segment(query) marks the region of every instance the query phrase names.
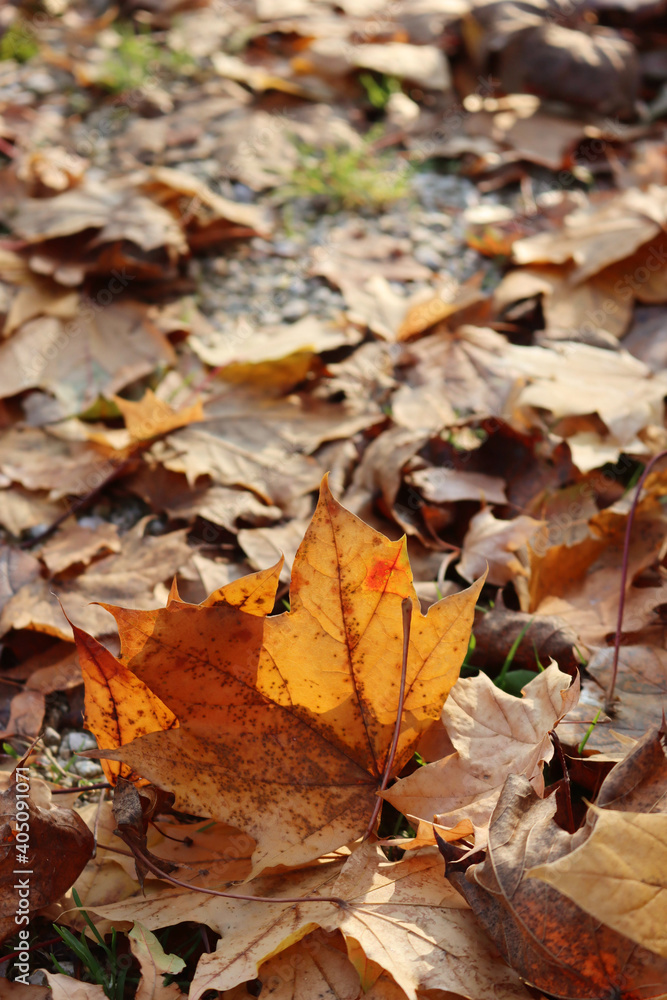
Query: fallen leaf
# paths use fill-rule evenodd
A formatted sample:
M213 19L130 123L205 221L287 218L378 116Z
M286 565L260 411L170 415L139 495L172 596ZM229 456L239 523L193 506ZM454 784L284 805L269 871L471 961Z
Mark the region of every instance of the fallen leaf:
M460 836L468 836L474 831L476 850L486 843L489 822L508 773L524 775L541 795L544 791L543 765L552 758L554 750L550 732L578 700L579 685L553 663L524 687L521 699L502 691L483 673L473 678L462 678L456 683L443 709L442 719L456 753L421 767L383 793L383 797L405 815L450 829L460 826ZM461 826L468 822L467 833Z
M437 853L421 854L399 862L388 862L377 845L364 844L347 860L323 861L315 868L289 871L256 879L244 888L249 895L275 896L277 900L260 904L242 900L207 898L165 887L157 892L147 883L146 898L96 908L95 912L114 921L122 919L132 905L144 926L162 926L166 913L203 922L225 936L215 952L201 957L190 991L190 1000L199 1000L208 989L225 990L261 975L261 962L300 941L318 926L328 933L341 930L354 956L360 946L366 958L388 970L410 999L416 1000L418 989L445 988L484 1000L526 1000L526 994L517 977L499 959L463 902L441 879L443 868ZM283 898L307 896L315 901L295 903ZM339 898L345 905L317 900L317 896Z
M86 983L79 981L68 975L43 970L49 985L51 1000L106 1000L107 995L102 986L92 983Z
M573 676L581 661L575 650L579 640L577 634L563 621L554 616L534 616L521 612L492 609L480 616L474 627L475 647L469 662L474 666L478 665L487 671L500 670L509 651L522 634L512 660L512 669L526 669L536 671L537 662L544 664L554 660L562 671ZM584 656L585 651L579 647Z
M41 317L24 324L9 341L0 346L0 396L9 397L33 388L40 388L56 397L52 420L81 413L94 403L99 396L109 396L152 372L158 364L173 364L175 357L172 347L147 316L148 306L133 302L112 302L103 309L96 304L84 303L78 318L68 323L53 317Z
M86 825L73 810L52 806L49 786L35 776L20 761L16 768L3 778L4 789L0 795L1 842L0 857L0 883L3 887L0 909L0 941L14 934L29 921L23 918L19 925L14 918L21 915L27 917L55 901L73 884L93 852L94 840ZM26 822L30 833L26 841Z
M128 936L133 954L140 964L141 976L136 994L136 1000L173 1000L184 995L176 983L166 986L163 979L165 975L174 975L182 971L186 964L184 959L174 954L166 954L161 944L154 934L139 922L135 922L134 927L129 931Z
M173 602L163 611L147 613L111 608L119 626L123 661L179 718L180 728L146 736L103 756L126 763L159 786L176 793L178 809L226 820L247 831L258 841L255 872L271 864L303 863L362 835L369 821L395 729L402 654L401 600L409 597L413 611L404 718L393 769L398 771L411 754L423 730L438 717L465 653L475 600L481 584L439 602L423 617L412 584L405 542L389 542L337 504L324 483L316 512L292 567L291 612L267 620L222 604L208 609ZM221 670L227 681L220 689Z
M94 528L91 528L78 524L63 529L43 546L40 552L40 557L52 574L56 575L76 564L88 565L97 556L120 552L121 544L116 526L109 523L103 523Z
M154 603L153 591L157 583L171 580L179 567L189 559L191 551L185 540L185 531L177 531L158 537L144 536L145 518L122 537L120 552L98 559L81 576L54 581L41 578L22 586L5 606L0 617L0 633L12 628L28 628L69 640L71 636L58 602L62 601L64 609L96 636L107 634L113 626L105 611L89 602L101 599L127 599L130 595L136 604L147 606Z
M520 264L547 262L563 264L571 260L577 266L571 277L577 282L598 273L608 265L627 258L659 233L665 220L666 203L663 190L652 184L648 190L629 189L602 200L600 204L591 203L585 207L566 216L561 230L543 233L515 242L512 247L514 260Z
M145 441L189 424L204 420L204 414L200 400L190 406L175 410L165 401L156 397L149 387L140 401L125 400L117 396L113 398L125 421L131 440L137 442Z
M601 710L605 724L595 726L587 744L590 748L605 752L618 752L620 740L627 739L637 740L643 737L648 727L660 725L667 692L667 651L655 646L630 645L620 647L618 674L615 687L616 700L614 704L613 718L605 718L605 704L612 676L614 650L610 647L596 650L587 665L581 703L568 714L568 736L570 742L575 743L583 739L589 727L587 723Z
M548 864L537 865L527 871L526 877L539 879L552 886L602 923L647 949L667 958L667 815L609 811L592 805L590 809L596 817L595 827L585 843L568 855Z
M435 503L449 503L464 500L477 500L482 503L490 503L505 504L507 500L502 479L483 474L436 467L411 472L405 479L421 490L425 499Z
M556 862L570 854L577 840L554 823L556 796L540 799L525 776L509 774L491 821L486 859L480 863L456 862L456 849L443 842L440 847L447 860L447 878L470 903L478 919L522 979L554 997L582 1000L656 998L662 995L667 977L667 961L633 942L586 913L551 886L535 878L527 878L525 873L545 861Z
M84 725L95 737L99 745L111 748L117 747L147 733L168 729L178 725L177 717L150 690L139 678L94 638L72 624L72 629L77 646L86 693L86 703ZM137 780L137 776L127 767L114 761L102 760L102 766L107 780L114 786L118 777Z
M488 566L489 582L502 586L517 577L528 577L528 570L516 554L517 550L526 546L542 523L526 515L520 515L509 521L498 520L489 509L485 508L473 516L463 541L461 557L457 569L463 578L469 580L473 579Z
M357 1000L361 990L359 975L347 956L343 937L338 931L328 934L320 929L307 935L295 944L262 963L258 969L257 984L275 1000L337 1000ZM224 1000L247 1000L248 993L245 983L223 993Z

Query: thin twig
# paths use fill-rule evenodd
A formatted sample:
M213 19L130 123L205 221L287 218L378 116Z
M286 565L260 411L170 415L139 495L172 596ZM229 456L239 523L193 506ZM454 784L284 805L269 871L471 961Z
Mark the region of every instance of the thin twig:
M225 898L237 899L243 901L273 903L299 903L306 902L331 903L343 907L347 906L346 901L339 897L312 896L298 897L270 897L236 894L195 886L177 879L159 869L138 847L133 847L134 854L146 868L159 878L167 881L177 886L193 891Z
M380 791L385 791L390 777L398 744L402 720L405 695L412 610L412 601L408 598L404 598L401 604L403 631L402 667L396 721L392 741L387 759L381 784ZM364 839L368 839L372 833L383 801L378 797L365 834Z
M629 551L631 532L636 510L645 480L655 464L667 455L667 450L663 450L653 457L646 466L637 484L636 490L628 516L625 535L623 552L619 603L612 669L612 675L606 699L607 709L613 704L614 691L617 678L625 600L626 585L629 565Z
M571 790L571 785L566 756L559 738L556 732L552 730L549 735L550 735L558 756L562 771L566 795L566 807L569 829L570 834L576 831L572 807Z

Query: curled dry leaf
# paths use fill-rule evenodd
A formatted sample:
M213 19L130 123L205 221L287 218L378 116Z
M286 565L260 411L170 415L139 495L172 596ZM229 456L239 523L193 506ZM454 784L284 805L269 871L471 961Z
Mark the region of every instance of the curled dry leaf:
M462 554L457 570L465 579L472 580L489 565L489 582L502 586L518 576L528 576L528 571L516 555L516 551L526 544L535 533L542 523L526 515L520 515L509 521L498 520L487 507L474 515L463 541Z
M249 832L258 842L255 871L272 864L297 864L315 858L363 835L371 816L397 722L403 641L401 602L407 597L413 606L404 713L392 773L397 773L413 753L422 732L438 717L465 655L480 581L465 592L443 599L422 616L412 582L405 541L390 542L336 503L325 481L313 520L300 547L292 570L291 612L268 619L229 604L224 598L212 607L197 607L173 600L168 607L151 613L110 607L120 631L123 662L179 717L179 728L149 734L103 756L123 762L159 786L176 794L178 809L223 820ZM276 580L265 575L253 598L265 614L273 608Z
M0 884L3 890L0 899L0 941L16 933L19 928L14 920L18 912L32 914L55 901L74 883L93 852L94 840L88 828L78 815L70 809L52 806L50 790L46 784L31 774L27 781L28 768L20 769L21 761L17 768L3 778L4 789L0 795ZM21 843L17 838L20 833L22 839L25 832L22 828L26 821L29 825L29 844L27 852L19 851ZM22 897L29 902L29 911L23 908L19 894L22 885ZM27 811L28 817L19 824L17 810L20 818ZM26 870L24 879L15 869ZM19 804L27 808L18 810ZM26 898L24 888L30 893Z
M442 718L456 753L420 768L394 784L382 796L403 814L425 821L420 828L423 843L427 822L451 829L453 840L475 833L475 847L485 846L489 822L508 772L525 775L540 794L544 791L543 764L553 757L553 746L549 732L578 700L580 682L561 672L554 663L523 688L523 697L519 699L497 688L485 674L458 680L444 707Z

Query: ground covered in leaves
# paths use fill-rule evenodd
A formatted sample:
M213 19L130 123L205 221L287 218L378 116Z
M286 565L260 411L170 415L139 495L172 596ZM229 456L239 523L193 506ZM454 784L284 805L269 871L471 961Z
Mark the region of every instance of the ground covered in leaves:
M667 996L666 530L667 462L646 468L667 446L667 318L667 39L664 0L525 0L210 0L42 1L0 9L0 460L1 998L102 1000L270 996L277 1000L529 1000L656 1000Z

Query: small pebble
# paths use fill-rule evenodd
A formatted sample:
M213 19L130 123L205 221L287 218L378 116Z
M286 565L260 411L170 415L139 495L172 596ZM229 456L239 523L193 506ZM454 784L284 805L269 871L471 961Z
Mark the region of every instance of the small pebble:
M414 253L414 257L417 262L429 268L434 271L438 271L442 266L442 259L438 253L428 245L423 244L416 247Z
M75 772L80 776L88 779L97 778L103 774L103 770L101 766L97 761L85 759L77 759L70 769Z
M93 749L97 747L97 742L94 736L86 732L70 732L64 738L62 742L63 749L67 749L73 752L80 752L84 750Z
M293 299L288 302L283 310L283 319L287 322L294 322L306 315L309 310L309 305L304 299Z
M51 727L46 727L42 736L43 744L50 749L56 749L60 746L61 740L60 734L56 730Z

